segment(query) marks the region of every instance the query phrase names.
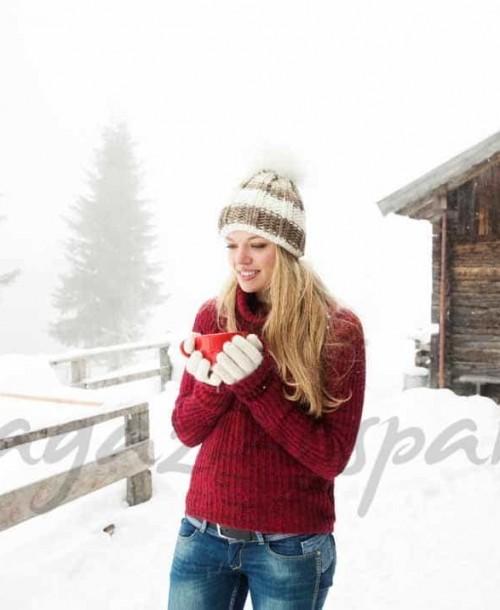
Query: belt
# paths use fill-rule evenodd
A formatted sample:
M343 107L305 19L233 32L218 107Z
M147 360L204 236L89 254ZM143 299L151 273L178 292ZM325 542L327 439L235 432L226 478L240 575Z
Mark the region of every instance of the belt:
M205 521L190 515L186 515L187 520L191 522L195 527L204 529L203 526L206 523L207 532L225 539L247 541L268 541L284 539L295 535L297 534L265 534L255 531L233 528L212 522Z
M212 527L216 529L220 537L228 539L231 539L247 541L254 541L259 540L259 537L255 531L245 530L232 528L221 525L217 523L207 522L207 527ZM263 537L261 535L261 540Z

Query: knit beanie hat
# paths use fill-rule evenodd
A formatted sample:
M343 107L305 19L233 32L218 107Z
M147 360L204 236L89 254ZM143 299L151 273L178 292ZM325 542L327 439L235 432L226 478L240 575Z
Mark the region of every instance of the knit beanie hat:
M305 240L305 218L303 202L297 188L292 180L271 170L261 170L240 185L229 204L221 211L218 224L220 234L224 237L233 231L238 230L249 232L260 236L283 247L297 257L304 256Z

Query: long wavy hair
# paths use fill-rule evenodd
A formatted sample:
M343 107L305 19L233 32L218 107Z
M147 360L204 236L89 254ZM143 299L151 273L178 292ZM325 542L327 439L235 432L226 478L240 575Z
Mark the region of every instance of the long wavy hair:
M338 306L336 301L317 274L306 264L279 246L276 246L276 259L267 297L270 307L262 332L265 344L276 362L286 398L297 402L306 409L309 415L319 418L325 413L337 410L351 396L335 397L327 391L327 377L335 373L331 365L333 351L345 344L335 334L332 319ZM236 311L237 279L233 274L219 296L217 306L220 327L232 331L238 330Z

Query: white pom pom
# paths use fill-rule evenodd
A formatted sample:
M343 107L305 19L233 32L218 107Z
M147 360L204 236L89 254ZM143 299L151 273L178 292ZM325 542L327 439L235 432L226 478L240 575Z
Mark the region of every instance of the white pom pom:
M305 168L298 156L291 148L283 146L279 146L262 145L253 153L253 158L247 166L244 178L248 178L252 175L261 170L270 170L290 179L299 187L304 182L305 176Z

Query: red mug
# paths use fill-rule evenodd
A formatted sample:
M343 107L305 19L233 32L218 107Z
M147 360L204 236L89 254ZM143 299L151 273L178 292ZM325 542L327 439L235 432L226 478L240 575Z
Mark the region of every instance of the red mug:
M245 337L250 333L247 331L239 331L235 332L227 332L211 334L197 335L194 339L194 347L195 351L201 351L204 358L208 359L211 364L212 365L216 363L216 357L223 349L224 344L229 341L236 335L240 335ZM184 356L189 357L190 355L184 349L184 342L181 342L180 349Z

